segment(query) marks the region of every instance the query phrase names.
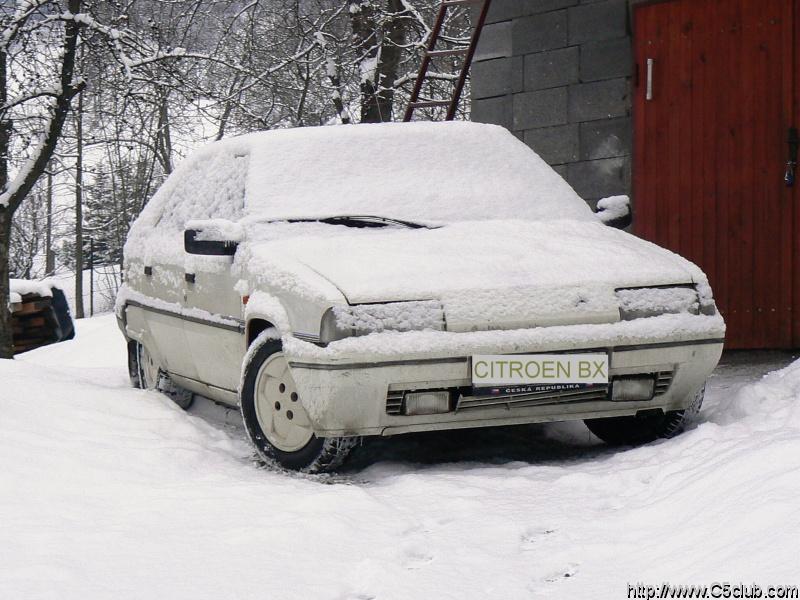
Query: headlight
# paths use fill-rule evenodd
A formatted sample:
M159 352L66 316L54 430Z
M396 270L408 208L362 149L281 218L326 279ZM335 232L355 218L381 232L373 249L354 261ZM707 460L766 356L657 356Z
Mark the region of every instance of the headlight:
M434 330L441 331L445 329L445 320L443 306L437 301L410 301L379 304L365 304L349 306L336 306L328 309L321 319L320 341L326 344L343 338L390 330L398 331Z
M630 320L668 314L688 313L695 315L700 314L700 301L698 293L694 287L682 286L671 287L635 288L615 290L619 302L620 318L624 320Z

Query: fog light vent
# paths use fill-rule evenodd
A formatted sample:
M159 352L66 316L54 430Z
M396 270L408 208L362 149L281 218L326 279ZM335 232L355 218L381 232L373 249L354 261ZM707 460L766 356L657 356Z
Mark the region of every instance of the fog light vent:
M655 381L653 376L637 376L631 377L614 378L612 385L612 401L639 401L652 399L654 392Z
M402 405L404 392L401 390L390 390L387 395L386 404L386 413L392 415L398 415L402 414Z
M434 391L409 392L405 394L405 415L419 415L436 414L449 412L450 408L450 393L446 390Z

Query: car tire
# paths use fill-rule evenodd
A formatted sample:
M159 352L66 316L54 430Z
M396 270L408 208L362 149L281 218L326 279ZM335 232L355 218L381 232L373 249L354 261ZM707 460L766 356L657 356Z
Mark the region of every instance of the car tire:
M634 416L616 417L597 419L590 419L583 421L591 432L607 444L615 446L632 446L644 444L663 438L672 438L683 432L687 424L693 420L699 412L704 398L705 385L695 395L690 406L683 410L677 411L644 411Z
M307 413L300 400L288 364L283 354L281 342L263 334L254 343L245 360L242 382L240 389L240 405L243 421L248 434L260 457L266 462L283 468L311 473L331 472L340 467L360 439L355 437L319 438L314 433Z
M130 341L128 349L128 362L130 379L133 387L157 391L167 396L182 409L188 410L194 402L194 393L175 384L169 376L155 361L145 346L135 341Z

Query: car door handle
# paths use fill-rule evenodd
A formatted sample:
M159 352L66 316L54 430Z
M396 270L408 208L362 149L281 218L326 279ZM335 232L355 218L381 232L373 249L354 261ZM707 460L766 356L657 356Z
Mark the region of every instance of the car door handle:
M790 127L788 131L788 137L787 142L789 147L788 158L785 173L784 180L787 187L792 187L795 182L795 170L797 166L798 158L798 147L800 144L800 135L796 127Z
M195 283L195 274L193 273L185 273L185 281L189 283Z

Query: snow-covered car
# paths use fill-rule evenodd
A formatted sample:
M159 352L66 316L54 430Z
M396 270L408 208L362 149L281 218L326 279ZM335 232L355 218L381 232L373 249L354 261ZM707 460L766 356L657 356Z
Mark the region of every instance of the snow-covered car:
M125 247L125 283L117 299L117 315L128 344L133 385L165 391L185 407L195 393L240 409L247 431L261 457L285 467L313 472L337 468L362 436L584 419L591 431L609 443L636 444L677 434L702 402L705 381L721 355L725 328L702 270L680 256L603 223L563 179L526 146L501 127L469 123L411 123L307 128L256 133L209 144L185 160L157 192L134 224Z

